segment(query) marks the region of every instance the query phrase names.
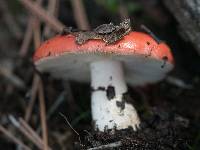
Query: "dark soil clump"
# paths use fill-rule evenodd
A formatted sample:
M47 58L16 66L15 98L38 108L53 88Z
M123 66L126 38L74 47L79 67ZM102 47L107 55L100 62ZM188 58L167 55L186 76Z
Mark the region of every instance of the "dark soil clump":
M123 130L116 130L114 135L112 131L99 132L95 131L90 133L86 131L84 132L86 133L83 138L82 143L75 144L76 149L81 149L101 150L99 149L113 150L117 149L122 150L128 149L141 150L188 150L189 141L187 139L184 134L187 128L188 124L188 120L172 113L156 110L154 108L149 116L142 120L141 128L136 132L131 128Z

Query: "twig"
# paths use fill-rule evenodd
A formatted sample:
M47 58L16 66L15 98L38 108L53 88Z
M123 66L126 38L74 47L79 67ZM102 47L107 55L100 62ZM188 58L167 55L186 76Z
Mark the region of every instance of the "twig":
M0 131L3 133L15 143L16 144L21 146L19 147L21 147L25 150L32 150L30 148L18 139L10 132L5 128L1 125L0 126Z
M17 76L14 74L13 74L11 66L10 68L5 65L7 64L3 64L5 62L1 62L3 63L1 64L0 65L0 75L2 75L9 80L12 84L21 89L24 89L26 87L25 84L22 79L21 79Z
M59 0L49 0L48 5L48 10L49 14L56 17L56 13L58 9L59 5ZM44 29L43 35L46 37L49 37L51 34L51 30L49 26L50 25L46 25Z
M36 74L34 74L32 87L31 92L31 100L26 110L25 115L25 120L28 122L30 118L32 111L36 98L37 91L39 83L39 76ZM34 46L35 48L39 47L41 41L40 36L41 38L40 33L41 35L40 30L40 23L36 17L31 16L30 20L28 20L32 23L31 27L33 32ZM37 0L37 3L40 4L42 3L42 0Z
M34 137L37 141L43 145L43 141L42 140L36 132L25 122L26 121L22 119L24 118L19 118L19 121L22 126ZM51 150L50 146L48 149Z
M21 125L22 126L35 138L38 142L38 143L42 144L43 143L41 139L37 133L21 118L19 118L19 121Z
M33 16L34 23L33 26L33 33L34 47L35 49L38 48L41 42L41 35L40 26L40 22L36 16ZM39 3L36 3L40 6L42 2L42 0L38 0L37 2Z
M85 116L89 116L90 112L90 110L88 110L86 111L81 113L81 114L71 121L71 124L74 125L75 125L80 122L80 120L84 119L85 118L87 117Z
M106 145L102 145L97 147L86 149L89 150L97 150L109 148L114 148L118 147L122 145L122 142L121 141L117 141L119 142L110 143Z
M30 1L31 0L19 0L28 10L36 16L42 21L43 21L50 26L53 30L57 32L61 32L65 26L57 19L53 16L48 14L49 13L45 11L42 7L35 3Z
M65 92L62 92L51 106L49 109L48 113L47 114L47 120L49 120L51 116L60 105L64 100L65 98Z
M46 111L44 98L44 94L42 82L39 77L39 76L35 74L36 82L38 83L38 87L36 87L36 89L38 88L40 111L40 115L42 130L43 144L42 149L47 150L48 150L48 135L46 121ZM34 46L35 48L39 47L41 40L40 23L37 18L34 18L35 21L33 35L34 42ZM22 0L26 5L26 6L34 9L31 9L37 11L35 12L42 12L46 13L37 3L33 4L31 1L27 0ZM37 13L35 14L38 15ZM37 136L36 138L38 139Z
M34 26L33 37L34 41L34 45L35 49L39 47L41 42L41 36L40 25L40 21L39 23L38 19L35 18L34 21L35 19Z
M24 57L25 56L27 52L32 39L32 35L33 31L35 28L34 28L36 20L36 17L35 17L31 15L29 19L27 28L25 32L25 35L21 46L20 51L19 53L21 57ZM37 4L41 5L42 1L43 0L36 0L36 2Z
M41 35L40 26L40 22L37 17L33 17L34 21L34 27L33 25L34 29L33 27L33 33L34 45L35 49L39 47L41 42ZM42 1L43 0L40 0L39 3L39 5Z
M39 78L37 74L34 74L33 82L31 90L31 99L29 103L25 112L25 117L24 117L26 121L27 122L28 122L31 116L34 104L35 104L37 92L38 87L39 83Z
M33 21L34 21L32 17L31 19L28 23L27 28L25 32L24 38L20 49L19 51L19 55L22 57L24 57L26 54L28 50L29 46L31 42L33 30Z
M148 33L149 34L154 38L154 41L155 39L157 43L160 43L161 41L149 28L144 25L141 25L141 29Z
M167 76L166 80L167 82L176 86L180 88L187 89L191 89L194 87L190 84L185 83L182 79L175 77L171 76Z
M34 45L35 49L38 48L41 42L41 33L40 28L41 24L37 17L35 16L33 16L34 21L33 32ZM35 3L39 5L37 6L41 6L41 4L43 0L39 0L35 1L38 3Z
M3 20L4 18L6 25L7 23L7 26L16 39L21 39L22 37L22 33L21 29L15 20L13 16L10 12L8 6L7 1L1 0L0 3L0 8L2 12L1 15L2 13Z
M73 9L73 13L75 18L76 23L79 29L86 30L86 29L90 29L90 27L87 17L84 7L83 2L82 0L71 0L72 5Z
M21 125L12 115L9 115L9 118L12 124L25 136L32 142L40 149L42 150L43 148L43 144L39 142L39 141L32 136L33 135L29 133L31 132L29 132L22 126Z
M46 117L46 110L45 105L44 94L42 81L40 80L39 86L38 90L39 90L38 92L39 96L40 112L40 116L42 127L42 134L44 145L44 150L48 150L48 134L47 130Z
M60 112L59 114L62 116L72 130L77 134L79 138L79 142L82 143L80 137L79 133L75 130L69 122L66 116Z

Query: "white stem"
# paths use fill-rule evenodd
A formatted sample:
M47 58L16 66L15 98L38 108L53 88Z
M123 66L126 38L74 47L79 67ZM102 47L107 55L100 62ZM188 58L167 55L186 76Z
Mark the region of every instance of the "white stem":
M132 105L132 104L126 102L125 96L127 93L127 86L125 82L124 77L122 66L120 62L112 60L101 60L103 61L99 61L91 63L90 68L91 66L91 79L92 95L91 100L92 98L92 117L97 129L101 130L99 131L103 131L106 129L124 129L130 127L131 127L135 130L136 130L138 126L139 128L140 120L135 109Z

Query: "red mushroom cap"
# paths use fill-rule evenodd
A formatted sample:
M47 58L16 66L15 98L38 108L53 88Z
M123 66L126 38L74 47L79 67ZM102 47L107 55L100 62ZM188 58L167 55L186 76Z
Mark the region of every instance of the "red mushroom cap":
M131 83L138 85L146 83L152 83L161 80L173 67L174 60L169 47L164 43L158 43L150 36L144 33L138 32L131 32L122 39L115 43L110 45L106 45L102 40L90 40L84 44L78 45L75 41L75 37L72 35L57 36L43 43L36 51L33 58L36 68L40 71L50 72L56 76L65 78L75 80L85 81L89 79L89 69L88 64L93 61L108 58L121 61L124 63L126 71L127 80ZM81 77L74 77L78 75L81 75Z

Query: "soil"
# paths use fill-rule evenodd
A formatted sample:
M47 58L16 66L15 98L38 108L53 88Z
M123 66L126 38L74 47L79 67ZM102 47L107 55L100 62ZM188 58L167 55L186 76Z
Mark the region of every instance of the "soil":
M133 129L129 129L109 131L101 132L95 131L91 132L85 131L85 134L81 143L75 145L76 149L101 149L112 150L117 149L124 150L128 149L141 150L188 150L190 141L185 134L188 129L189 121L182 117L171 112L159 111L154 107L148 117L143 118L141 126L137 131L133 131ZM111 144L115 143L114 146Z

